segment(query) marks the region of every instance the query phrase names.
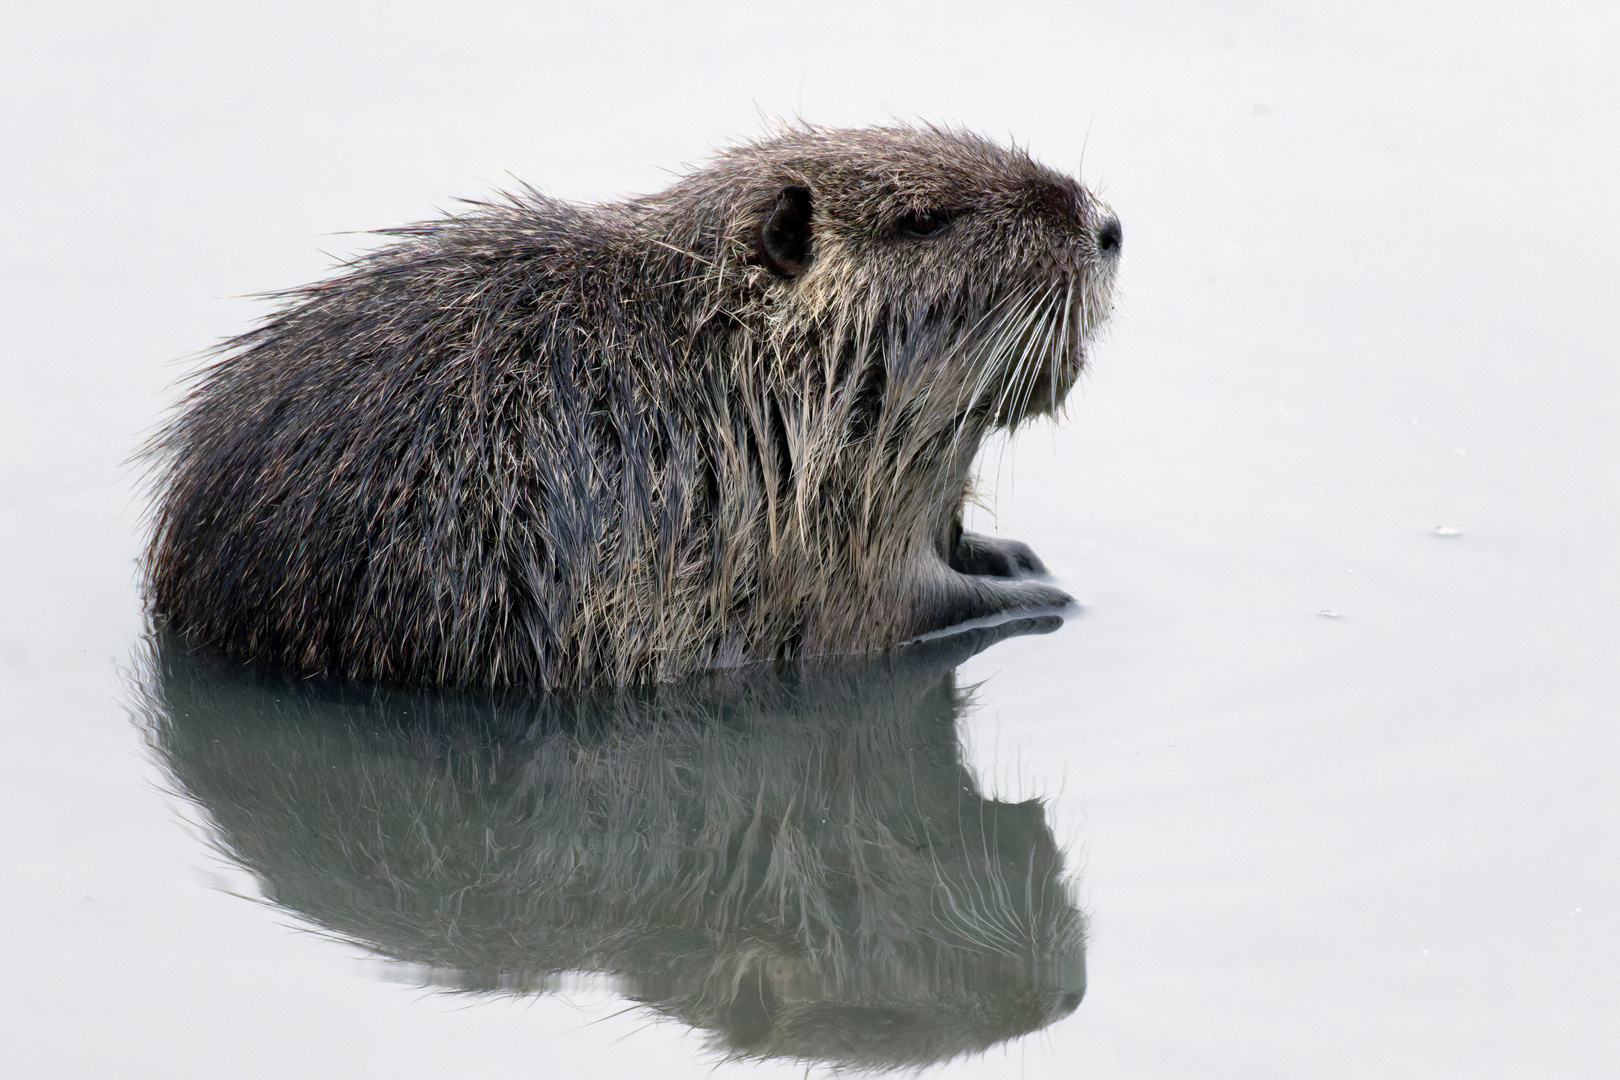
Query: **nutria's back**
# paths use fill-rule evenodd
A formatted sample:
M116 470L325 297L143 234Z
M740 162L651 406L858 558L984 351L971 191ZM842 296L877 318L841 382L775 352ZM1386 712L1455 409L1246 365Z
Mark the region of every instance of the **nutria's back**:
M1025 547L961 533L960 510L974 453L987 430L1055 410L1082 367L1085 341L1107 312L1120 231L1110 212L1072 180L975 136L932 128L802 129L731 150L661 194L619 204L581 208L528 192L457 216L394 231L395 244L347 264L335 278L293 292L262 326L225 344L153 447L164 463L146 572L152 608L187 635L290 668L404 682L580 684L658 679L802 652L857 652L886 647L968 618L1068 601L1056 588L1016 576L1041 565Z

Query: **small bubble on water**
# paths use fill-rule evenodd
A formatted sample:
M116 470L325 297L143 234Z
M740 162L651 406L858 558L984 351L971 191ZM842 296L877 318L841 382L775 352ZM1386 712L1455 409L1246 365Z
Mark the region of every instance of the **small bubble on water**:
M1322 609L1317 612L1319 617L1331 619L1337 619L1342 617L1341 613L1335 610L1327 609Z
M1432 534L1438 537L1452 538L1462 535L1462 530L1454 526L1448 525L1437 526L1432 530Z

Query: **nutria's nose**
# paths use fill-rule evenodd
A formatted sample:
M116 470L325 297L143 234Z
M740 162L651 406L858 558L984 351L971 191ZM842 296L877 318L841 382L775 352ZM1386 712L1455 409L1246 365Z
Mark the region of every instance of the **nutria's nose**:
M1122 246L1122 228L1117 218L1111 215L1099 227L1096 234L1096 241L1100 252L1107 256L1117 256Z

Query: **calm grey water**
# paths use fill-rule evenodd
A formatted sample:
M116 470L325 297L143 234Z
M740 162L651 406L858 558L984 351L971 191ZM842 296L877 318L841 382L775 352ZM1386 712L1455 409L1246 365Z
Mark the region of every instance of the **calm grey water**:
M332 11L317 5L64 4L8 6L0 22L0 656L1 1064L9 1077L432 1076L516 1071L616 1076L782 1075L922 1060L938 1076L1597 1077L1620 1058L1620 550L1620 210L1618 18L1609 5L1361 5L1340 15L1271 5L683 5L400 5ZM1126 225L1118 315L1064 421L986 451L978 526L1029 541L1085 605L1060 628L804 677L589 708L282 684L147 639L134 577L144 501L126 458L158 421L196 350L244 328L263 309L247 295L309 281L383 228L515 181L585 201L656 189L709 147L761 130L763 113L835 123L946 119L1020 143L1101 188ZM753 810L807 857L775 893L693 896L693 852L749 863ZM773 894L810 913L787 939Z

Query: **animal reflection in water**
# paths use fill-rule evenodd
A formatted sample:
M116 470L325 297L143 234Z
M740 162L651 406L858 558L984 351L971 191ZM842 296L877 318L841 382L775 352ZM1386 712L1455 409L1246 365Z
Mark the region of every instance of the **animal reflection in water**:
M870 662L711 677L695 684L580 697L381 689L265 676L156 634L141 677L141 717L175 785L205 811L221 849L257 877L266 896L327 931L414 966L425 982L479 992L540 993L569 987L571 973L604 973L626 997L712 1034L714 1049L729 1056L794 1058L868 1069L916 1066L982 1050L1072 1013L1085 990L1083 924L1041 803L986 800L963 762L955 724L967 705L953 668L1000 637L1053 629L1050 616L934 640Z

